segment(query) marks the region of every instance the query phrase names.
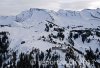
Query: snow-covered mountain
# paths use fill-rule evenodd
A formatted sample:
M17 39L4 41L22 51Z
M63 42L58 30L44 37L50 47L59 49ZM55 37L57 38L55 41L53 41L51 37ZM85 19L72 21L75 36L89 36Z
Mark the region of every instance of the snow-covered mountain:
M56 12L54 11L44 9L32 8L26 11L23 11L23 12L15 16L1 16L0 19L0 24L2 25L6 25L10 24L12 25L17 24L15 25L21 24L19 25L27 24L28 22L28 26L30 23L30 25L34 25L34 21L35 23L36 24L41 22L45 22L46 20L53 21L55 24L65 27L69 25L81 25L87 27L94 27L99 26L96 24L99 24L100 16L100 11L99 7L98 9L85 9L81 11L77 11L65 10L60 10Z
M51 49L51 56L54 56L55 54L60 56L60 58L56 60L59 68L75 68L75 66L77 66L76 68L98 68L100 67L99 63L100 65L100 9L85 9L81 11L62 10L57 11L57 12L49 10L44 9L32 8L30 10L24 11L19 14L15 16L0 16L0 39L2 40L7 35L8 38L6 39L9 39L9 47L6 49L8 50L7 55L11 55L7 58L6 56L7 61L6 59L4 63L3 61L3 65L5 62L6 64L11 61L9 60L12 59L12 52L16 52L17 58L16 64L17 62L21 53L30 54L31 51L35 49L34 48L38 49L39 51L43 51L45 54L46 55L48 51L47 50L47 49ZM1 46L2 45L6 45L7 41L5 39L4 41L6 42L0 41ZM50 60L50 58L47 58L47 60ZM2 47L0 47L1 51L2 49ZM0 55L4 55L2 54L0 54ZM6 65L9 66L9 65L10 64ZM4 32L6 33L1 33ZM10 34L5 34L8 33ZM2 43L4 44L1 44ZM13 63L12 64L13 66Z

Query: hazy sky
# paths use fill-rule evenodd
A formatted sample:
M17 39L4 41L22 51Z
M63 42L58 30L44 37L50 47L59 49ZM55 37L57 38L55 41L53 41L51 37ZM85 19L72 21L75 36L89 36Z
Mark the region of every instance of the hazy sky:
M63 9L70 10L81 10L87 8L93 9L96 8L100 8L100 0L0 0L0 15L15 15L21 12L22 11L26 10L30 8L41 8L53 10Z

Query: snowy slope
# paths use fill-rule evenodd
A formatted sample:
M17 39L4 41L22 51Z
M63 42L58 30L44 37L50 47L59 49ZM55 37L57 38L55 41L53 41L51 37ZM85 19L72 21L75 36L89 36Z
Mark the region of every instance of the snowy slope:
M100 50L100 41L98 41L98 39L100 40L100 37L96 36L96 29L99 33L99 29L98 31L97 28L100 29L100 9L85 9L81 11L62 10L57 11L57 12L49 10L44 9L32 8L26 11L23 11L23 12L15 16L1 16L0 19L0 32L5 31L10 33L9 37L10 43L9 47L8 49L13 51L17 51L18 56L21 52L28 53L34 48L36 48L40 50L41 51L45 52L46 50L56 46L57 47L63 46L61 48L61 49L65 49L69 47L75 48L85 54L86 54L85 50L89 50L90 48L95 52L97 48ZM81 34L77 39L71 38L72 39L74 43L74 47L69 41L69 33L73 30L86 30L84 29L90 30L93 34L94 35L87 37L90 39L92 39L93 40L89 43L85 42L84 44L82 41ZM83 56L73 49L76 56L79 56L79 61L78 61L80 64L83 63L83 68L85 68L85 64L86 62L89 67L90 68L92 67L90 65L87 61L85 62L85 58L81 56ZM60 54L61 58L59 62L59 65L63 65L66 64L65 59L65 51L64 53L60 50L55 50ZM64 39L62 40L59 39L59 37L55 38L52 36L57 36L59 32L59 28L60 29L63 29L62 33L64 34ZM72 64L76 64L75 63L73 59L70 59L70 62L72 62ZM49 31L44 30L47 28L49 28ZM78 32L73 32L73 34L77 33ZM58 30L55 30L55 28L58 29ZM100 59L96 60L99 61L100 61ZM92 31L89 29L93 29ZM51 38L49 37L51 34ZM52 27L49 26L52 25ZM70 44L70 46L67 45ZM52 41L51 39L52 37ZM67 66L69 66L68 64ZM25 43L22 43L23 42Z

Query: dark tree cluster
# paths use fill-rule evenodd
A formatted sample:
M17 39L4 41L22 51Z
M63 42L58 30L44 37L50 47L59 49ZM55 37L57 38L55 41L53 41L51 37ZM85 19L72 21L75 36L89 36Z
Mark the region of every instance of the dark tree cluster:
M5 32L0 32L0 53L4 53L7 52L7 48L9 47L9 40L7 34L9 33Z
M87 39L88 36L89 38L90 34L92 36L93 35L91 30L72 30L71 32L70 30L69 37L72 38L76 39L81 36L82 38L82 39L83 44L86 40L87 43L90 43L91 39Z
M68 47L65 55L65 59L67 62L68 64L69 62L70 57L71 59L76 60L76 55L75 57L74 52L72 48Z
M79 33L72 34L74 33L70 32L69 34L69 38L72 38L77 39L79 37Z
M51 29L53 26L53 24L50 23L49 26Z
M78 34L74 34L73 38L76 39L80 36Z
M92 65L93 63L96 68L100 68L100 63L95 60L100 60L100 53L98 47L94 53L93 51L90 47L90 50L86 50L85 59L91 63Z
M0 68L2 67L3 61L5 61L7 58L7 54L9 45L9 41L8 37L9 33L7 32L0 32Z
M82 39L83 44L87 38L88 37L84 34L81 35Z
M16 52L13 52L11 56L7 62L7 58L5 63L0 57L0 65L1 65L0 68L58 68L58 65L56 61L59 59L57 58L60 58L58 54L57 53L57 52L52 53L51 49L46 50L46 52L45 53L41 51L40 50L35 48L36 49L34 49L30 52L28 53L30 54L22 53L18 56ZM2 62L4 64L1 64ZM52 64L51 62L52 60ZM49 62L46 62L47 61Z
M73 38L73 33L71 31L69 34L69 38Z
M46 32L49 32L49 28L50 29L48 25L46 24L45 23L46 28L45 29Z
M100 32L96 32L96 36L100 37Z
M86 39L87 44L88 43L92 42L91 41L90 37L89 39Z
M62 33L60 31L57 35L57 37L60 38L58 39L63 41L65 37L66 36Z
M64 32L66 30L63 28L54 28L54 31L60 32Z
M0 27L6 27L4 26L11 27L10 23L9 25L0 25Z

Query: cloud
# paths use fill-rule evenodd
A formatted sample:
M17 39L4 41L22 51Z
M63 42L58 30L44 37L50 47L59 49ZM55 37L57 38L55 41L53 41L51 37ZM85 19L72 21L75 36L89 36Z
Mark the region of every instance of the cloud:
M75 10L79 10L85 8L87 8L90 4L89 5L88 1L78 1L76 2L64 3L61 4L60 8L64 9Z
M79 0L81 1L77 1L71 2L61 3L60 8L70 10L80 10L89 8L90 9L99 8L100 6L100 1L98 0L93 1L95 0L83 0L85 1Z
M88 8L100 8L100 0L96 0L90 3L91 6Z
M27 10L30 8L38 8L49 9L53 10L64 9L79 10L86 8L95 8L100 7L100 0L0 0L0 15L14 15L18 14L22 11Z
M58 0L0 0L0 15L15 15L21 12L22 11L26 10L30 8L40 8L49 9L56 10L54 9L59 9L58 5L59 6Z

